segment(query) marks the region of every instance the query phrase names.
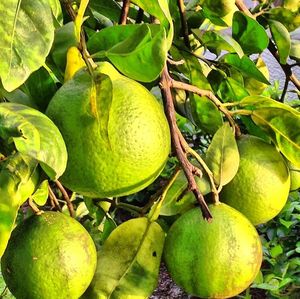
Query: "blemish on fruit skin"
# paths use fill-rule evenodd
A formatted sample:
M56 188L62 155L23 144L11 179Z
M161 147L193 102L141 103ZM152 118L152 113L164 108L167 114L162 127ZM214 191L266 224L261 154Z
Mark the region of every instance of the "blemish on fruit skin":
M38 257L32 257L32 260L38 260Z
M152 254L153 257L157 257L157 254L155 250Z

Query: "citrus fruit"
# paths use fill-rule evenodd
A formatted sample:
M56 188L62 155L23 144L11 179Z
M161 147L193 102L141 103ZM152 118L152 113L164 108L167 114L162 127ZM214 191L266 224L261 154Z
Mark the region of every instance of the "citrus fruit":
M202 6L206 9L213 15L220 17L223 17L230 13L231 11L235 10L235 1L233 0L204 0Z
M65 186L74 191L90 197L105 197L126 195L137 192L152 183L162 170L166 162L170 149L170 136L168 124L162 108L154 96L144 87L138 83L118 73L110 63L102 62L96 70L96 75L106 74L112 82L112 100L99 98L96 106L91 106L91 102L98 95L93 92L95 88L91 77L86 70L79 71L75 76L64 84L51 101L47 110L48 115L60 129L66 143L68 154L68 161L67 168L61 179Z
M210 224L202 218L199 208L195 208L185 213L173 223L167 235L164 251L164 256L166 264L171 276L177 284L190 294L196 296L203 298L227 298L232 297L240 293L248 287L255 278L259 271L262 259L262 249L259 237L255 229L248 219L239 212L223 203L222 204L209 206L211 212L214 220Z
M63 299L78 299L84 292L92 280L96 267L97 259L95 246L90 236L84 228L74 219L61 213L51 212L46 212L38 216L34 215L27 219L15 228L13 232L1 261L1 270L5 281L9 289L14 296L19 299L52 299L56 298Z
M273 218L281 211L287 200L290 187L290 175L284 159L274 146L255 136L246 135L239 138L237 142L240 155L240 162L238 171L233 180L223 187L220 195L221 200L243 213L255 226L268 221Z
M290 188L291 191L294 191L300 188L300 168L296 166L289 162L288 165L290 172L291 181Z

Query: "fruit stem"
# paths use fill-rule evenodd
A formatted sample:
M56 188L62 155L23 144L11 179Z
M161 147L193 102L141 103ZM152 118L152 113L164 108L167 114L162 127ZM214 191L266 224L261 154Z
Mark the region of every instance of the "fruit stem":
M65 201L66 201L70 216L74 218L75 217L75 213L73 205L67 192L61 183L57 180L56 179L55 183L58 188L61 192Z
M175 111L171 90L172 83L172 79L169 75L167 65L165 65L161 75L160 86L162 94L164 101L165 111L166 115L170 128L172 143L176 153L176 155L180 163L188 181L189 188L194 194L198 202L199 202L203 217L205 220L210 221L212 218L212 216L202 194L200 192L194 177L195 174L199 176L201 174L200 170L195 167L187 158L185 150L181 142L183 138L179 129L176 122Z
M197 94L197 95L206 97L213 102L214 105L225 115L229 122L236 136L240 136L241 134L240 130L238 126L235 122L230 113L228 110L218 98L209 90L204 90L192 85L182 82L170 78L171 87L177 89L181 89Z
M119 22L120 25L126 25L127 21L127 18L130 6L130 0L123 0L123 3L120 17Z
M50 186L48 186L49 196L51 201L53 202L54 206L56 206L59 211L61 211L61 208L58 200Z

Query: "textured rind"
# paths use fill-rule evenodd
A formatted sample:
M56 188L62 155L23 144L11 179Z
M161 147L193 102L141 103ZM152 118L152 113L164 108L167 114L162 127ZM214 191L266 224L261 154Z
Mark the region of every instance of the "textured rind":
M255 229L248 219L234 209L224 204L212 205L209 207L213 217L212 223L209 223L202 218L199 208L193 209L182 215L172 226L167 235L164 251L164 258L171 276L177 284L185 289L189 294L205 298L229 298L239 294L249 286L255 278L260 268L262 260L262 248L259 237Z
M238 171L236 175L230 183L224 186L220 195L222 201L238 210L242 213L255 225L267 222L276 216L283 208L287 200L290 187L290 177L288 168L284 159L276 149L276 148L257 137L246 135L237 141L240 154L240 163Z
M119 196L131 194L140 190L152 183L162 170L166 162L170 149L170 136L168 124L162 108L152 94L140 84L121 75L108 63L101 63L98 71L108 75L112 81L113 97L109 113L107 129L109 144L101 135L97 121L90 113L90 94L92 82L90 77L86 71L80 71L58 91L50 103L46 113L59 128L67 145L68 159L67 169L62 177L62 182L70 189L87 196L94 197Z
M9 289L17 299L52 299L56 298L65 299L77 299L84 293L92 279L96 268L97 255L95 246L92 239L87 232L77 221L70 217L57 212L46 212L39 216L32 216L20 224L13 232L1 262L1 270L5 281Z

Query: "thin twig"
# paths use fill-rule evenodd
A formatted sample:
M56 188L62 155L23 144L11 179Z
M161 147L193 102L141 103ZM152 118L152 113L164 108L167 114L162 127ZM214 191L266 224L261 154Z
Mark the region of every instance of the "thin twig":
M280 102L284 102L284 99L287 92L289 82L289 78L290 77L286 76L283 90L280 98Z
M189 38L189 31L187 22L186 17L185 7L184 2L183 0L177 0L177 7L178 5L180 15L181 23L182 34L184 39L184 42L187 48L189 49L191 48Z
M57 209L60 211L62 210L60 206L59 202L52 189L50 186L48 186L49 196L51 200L52 201L53 201Z
M288 64L284 64L280 63L280 61L278 53L276 48L272 41L270 39L269 43L268 48L271 53L275 58L278 62L285 74L288 79L293 83L296 88L300 91L300 82L298 78L292 73L292 66ZM255 19L255 17L249 10L245 4L243 0L236 0L236 4L238 8L248 16L254 19Z
M36 215L40 215L44 212L42 211L41 211L33 201L32 198L29 198L28 200L28 204L29 206L33 211Z
M221 101L209 90L203 90L195 86L179 81L177 81L171 78L170 81L171 87L174 88L181 89L197 94L197 95L206 97L213 102L218 109L225 115L234 131L236 136L240 136L241 134L239 127L238 127L227 108L223 105Z
M56 179L55 183L58 188L61 192L64 199L66 201L70 216L74 218L75 217L75 213L73 205L67 192L61 183L57 180Z
M128 14L130 5L130 0L123 0L123 3L120 17L119 22L120 25L126 25L127 21Z
M171 134L172 142L178 159L188 180L189 189L193 192L200 205L203 217L208 221L212 220L212 216L205 201L203 196L199 190L194 177L195 172L197 168L193 165L190 162L187 158L182 146L178 133L178 128L176 123L175 110L171 90L171 78L168 72L167 66L165 66L161 75L160 86L164 100L166 117L167 117L169 123Z

